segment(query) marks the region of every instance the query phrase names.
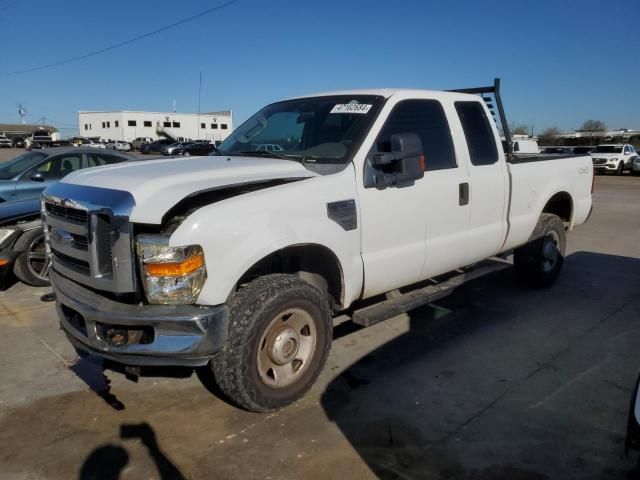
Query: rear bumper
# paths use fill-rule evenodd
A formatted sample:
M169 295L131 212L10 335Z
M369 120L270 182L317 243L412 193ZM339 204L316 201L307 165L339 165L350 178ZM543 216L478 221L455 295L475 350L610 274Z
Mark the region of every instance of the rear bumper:
M73 345L77 348L126 365L147 366L175 365L180 366L204 366L215 352L220 351L227 339L229 315L227 306L204 307L192 305L175 306L153 305L140 306L121 303L109 299L79 285L51 270L50 275L51 284L56 296L56 304L61 327ZM145 339L128 340L123 344L114 342L106 333L110 328L125 332L145 331Z

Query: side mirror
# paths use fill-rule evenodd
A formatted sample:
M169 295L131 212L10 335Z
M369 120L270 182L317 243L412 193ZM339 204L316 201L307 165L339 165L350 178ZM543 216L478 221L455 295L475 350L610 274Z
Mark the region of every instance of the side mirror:
M42 173L36 173L32 175L31 176L30 178L32 181L43 182L45 181L44 175L43 177Z
M407 186L413 184L415 180L423 178L425 169L423 148L420 136L413 133L403 133L390 136L391 152L373 152L366 159L364 184L365 188L377 188L381 189L393 186Z

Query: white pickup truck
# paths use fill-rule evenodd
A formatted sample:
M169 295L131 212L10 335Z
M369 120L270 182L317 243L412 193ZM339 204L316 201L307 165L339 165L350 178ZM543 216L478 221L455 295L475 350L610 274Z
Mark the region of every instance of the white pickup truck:
M223 392L239 406L258 412L281 408L305 394L325 364L332 340L332 316L347 311L355 322L367 326L443 296L455 286L492 268L485 259L514 251L515 270L521 279L535 286L550 286L562 269L566 232L586 221L592 208L593 167L589 156L519 156L501 150L501 137L491 112L492 100L499 109L501 125L506 126L497 80L495 86L446 92L390 89L335 92L285 100L263 108L234 132L212 156L135 162L79 171L46 190L42 209L51 264L50 275L62 328L77 349L125 364L132 376L144 365L210 366ZM280 151L259 149L264 144L280 144ZM512 144L505 128L506 145Z

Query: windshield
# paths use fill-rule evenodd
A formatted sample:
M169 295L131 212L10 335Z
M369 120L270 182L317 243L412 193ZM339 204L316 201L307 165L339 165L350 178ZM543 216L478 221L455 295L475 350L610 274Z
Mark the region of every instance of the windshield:
M311 97L284 101L267 106L253 116L237 129L219 146L217 155L241 155L286 158L307 162L341 163L350 161L366 132L375 119L383 101L383 97L370 95L340 95L332 96Z
M591 153L621 153L622 151L622 147L620 146L612 146L602 145L604 146L599 146L594 149Z
M5 180L10 179L23 172L31 167L46 157L43 153L30 152L21 155L8 162L5 163L0 166L0 179Z

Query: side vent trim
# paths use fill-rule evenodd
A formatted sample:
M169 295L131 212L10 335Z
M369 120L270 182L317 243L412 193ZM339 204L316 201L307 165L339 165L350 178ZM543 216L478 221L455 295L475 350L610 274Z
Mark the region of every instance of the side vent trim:
M332 202L327 204L327 210L328 218L338 224L346 231L354 230L357 229L357 213L355 199L342 200L344 201Z

